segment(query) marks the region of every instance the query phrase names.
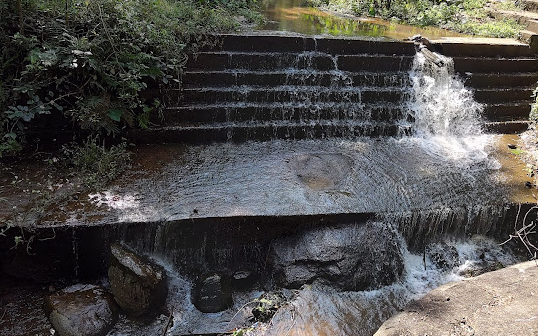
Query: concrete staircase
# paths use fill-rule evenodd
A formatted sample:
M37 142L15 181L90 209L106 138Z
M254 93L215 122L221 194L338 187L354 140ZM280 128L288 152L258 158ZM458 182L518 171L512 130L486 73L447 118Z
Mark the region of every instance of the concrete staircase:
M220 46L192 56L184 75L182 91L172 90L166 93L167 109L164 114L164 121L145 131L132 131L133 137L145 142L177 142L198 143L205 142L367 136L389 136L412 133L414 120L406 113L405 99L410 93L408 73L415 53L414 45L410 42L382 41L295 36L223 35ZM444 54L454 58L455 69L475 92L476 99L485 104L485 126L493 132L512 133L526 129L533 87L538 79L538 63L528 45L513 41L500 43L492 38L477 41L452 39L433 41L434 47Z
M491 11L492 15L498 18L508 18L513 19L524 26L526 28L520 32L520 39L531 46L534 51L538 51L538 0L520 0L519 2L523 10L504 10L494 9Z

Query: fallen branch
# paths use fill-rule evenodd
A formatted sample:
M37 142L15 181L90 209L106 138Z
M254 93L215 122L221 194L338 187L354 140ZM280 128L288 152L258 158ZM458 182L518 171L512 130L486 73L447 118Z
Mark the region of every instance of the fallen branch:
M520 229L517 228L521 210L521 205L519 205L517 214L515 219L514 226L514 234L510 234L508 239L499 245L503 245L515 238L519 240L525 247L530 255L532 260L536 260L538 255L538 248L530 240L529 236L535 234L537 225L535 221L530 221L530 224L524 224L527 222L527 218L532 211L538 209L538 206L534 206L529 209L523 217L522 226Z
M162 336L166 336L167 332L169 329L171 325L171 323L173 319L173 307L172 309L171 307L169 316L167 322L167 323L164 328Z

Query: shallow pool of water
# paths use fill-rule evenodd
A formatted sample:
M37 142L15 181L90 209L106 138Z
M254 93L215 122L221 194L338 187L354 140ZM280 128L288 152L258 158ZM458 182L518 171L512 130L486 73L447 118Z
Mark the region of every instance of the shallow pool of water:
M376 38L385 38L401 40L417 34L433 39L450 36L465 36L452 31L430 27L422 28L399 24L375 18L362 18L348 17L327 12L314 8L308 6L304 0L269 0L264 5L264 13L268 20L260 29L262 30L283 31L314 35L349 36L358 36Z

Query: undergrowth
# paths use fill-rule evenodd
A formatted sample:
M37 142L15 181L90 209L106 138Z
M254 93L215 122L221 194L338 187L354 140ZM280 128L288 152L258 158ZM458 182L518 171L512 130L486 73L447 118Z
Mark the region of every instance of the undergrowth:
M52 120L69 120L77 133L114 135L126 127L149 127L151 115L158 115L163 106L154 93L164 86L180 85L182 70L190 53L215 42L211 34L239 29L239 14L251 21L260 18L253 9L254 0L25 0L0 1L0 105L0 157L15 154L24 148L28 132L36 127L47 128Z
M505 19L499 20L490 16L486 7L488 0L408 0L402 1L380 0L309 0L313 5L334 11L362 16L377 16L389 20L419 26L435 26L469 34L492 37L515 37L522 28L515 20ZM513 9L518 8L513 0L507 0L503 2L503 9Z
M70 166L72 175L79 176L83 176L83 185L90 190L95 190L106 185L120 175L129 166L130 160L130 154L127 150L127 146L126 142L114 145L108 147L97 139L89 138L82 146L75 143L64 146L62 150L65 158L64 162Z

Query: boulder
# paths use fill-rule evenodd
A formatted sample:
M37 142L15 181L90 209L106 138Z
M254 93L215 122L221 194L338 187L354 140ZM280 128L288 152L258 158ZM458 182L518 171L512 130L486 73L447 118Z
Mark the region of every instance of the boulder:
M225 276L215 273L200 277L196 283L194 289L192 301L196 308L200 311L206 313L216 313L225 310L231 306L233 302L232 298L230 285L228 280Z
M108 272L109 279L112 292L117 303L125 312L129 316L134 317L151 316L157 314L159 309L165 304L167 293L167 281L166 274L163 268L153 263L124 246L119 244L115 244L111 245L110 265Z
M538 335L538 294L536 290L536 279L538 279L538 268L535 261L530 261L461 281L450 283L435 289L419 300L412 302L401 312L387 320L375 334L375 336L389 336L456 335Z
M44 304L45 312L51 323L60 336L104 336L110 331L116 322L118 317L118 308L112 296L101 287L90 285L75 285L66 288L55 293L46 298Z
M403 257L401 251L401 240L395 231L386 224L377 222L371 222L361 225L353 224L337 227L316 228L288 237L276 240L272 244L273 253L271 262L273 269L273 278L278 285L287 288L298 288L305 284L313 284L317 283L329 285L337 289L355 291L374 289L391 284L397 280L402 273L404 268Z

